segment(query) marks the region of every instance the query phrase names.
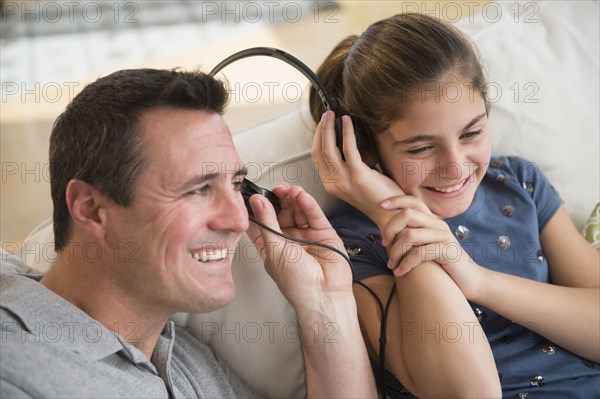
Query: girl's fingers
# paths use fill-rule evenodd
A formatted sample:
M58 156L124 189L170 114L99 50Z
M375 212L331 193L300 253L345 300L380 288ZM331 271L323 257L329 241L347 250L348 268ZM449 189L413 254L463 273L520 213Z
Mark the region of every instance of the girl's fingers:
M428 228L432 229L441 228L444 226L438 226L438 219L432 218L432 215L424 213L422 211L411 208L402 208L384 227L382 230L382 245L386 246L393 242L398 234L399 234L407 228Z
M344 156L347 163L350 169L355 171L359 168L363 167L362 159L359 151L358 150L356 138L354 128L352 121L350 117L346 115L341 117L343 130L342 133L343 140L342 144Z
M323 156L323 160L327 163L335 163L339 165L341 164L342 160L341 154L336 144L335 129L335 114L331 111L326 111L323 115L321 122L321 148Z
M393 268L415 254L427 255L421 261L428 260L439 259L445 256L447 250L456 248L448 248L449 244L445 241L446 235L444 231L424 228L409 228L398 234L396 241L389 251L389 256L388 267ZM423 247L428 251L423 254Z
M410 252L400 261L398 265L394 270L394 275L401 276L407 273L414 268L417 267L422 263L428 261L434 261L437 259L436 254L436 248L433 247L437 244L428 244L422 246L416 247Z
M405 208L411 208L419 211L429 215L435 216L429 209L425 203L420 199L416 197L409 195L404 195L400 196L397 196L387 199L381 203L382 208L389 210Z

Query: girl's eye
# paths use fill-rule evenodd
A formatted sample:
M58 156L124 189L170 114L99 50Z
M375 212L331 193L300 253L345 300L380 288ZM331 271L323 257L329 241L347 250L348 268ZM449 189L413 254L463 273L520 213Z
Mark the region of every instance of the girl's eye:
M406 151L409 153L415 155L423 153L434 147L432 146L423 146L418 148Z
M468 132L462 135L461 138L467 139L476 137L477 136L481 134L481 130L477 130L479 131Z

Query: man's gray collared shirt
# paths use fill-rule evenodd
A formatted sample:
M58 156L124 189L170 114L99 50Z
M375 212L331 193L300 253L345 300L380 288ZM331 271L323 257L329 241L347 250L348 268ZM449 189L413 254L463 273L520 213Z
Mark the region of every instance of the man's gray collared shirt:
M135 332L135 324L106 327L36 281L41 277L10 274L0 274L0 330L1 334L0 367L0 397L92 397L113 398L120 397L153 398L183 397L216 398L245 397L253 396L247 387L239 378L217 359L209 347L192 336L186 331L169 322L160 336L150 361L139 349L127 342L126 338Z

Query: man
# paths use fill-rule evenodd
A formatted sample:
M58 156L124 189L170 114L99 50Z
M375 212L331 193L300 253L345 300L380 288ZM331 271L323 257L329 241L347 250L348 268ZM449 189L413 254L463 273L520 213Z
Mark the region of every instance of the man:
M83 88L55 123L50 140L50 165L55 247L59 257L39 283L31 276L3 274L0 286L0 318L2 329L2 349L0 357L0 397L253 397L244 383L216 359L210 349L168 320L175 312L209 312L228 304L235 294L230 268L236 244L246 229L264 257L266 268L296 311L300 328L334 322L339 326L338 344L302 340L309 397L375 397L374 385L357 320L349 266L341 256L322 248L304 247L301 258L285 255L295 244L250 224L240 190L246 170L236 151L229 130L221 116L228 98L222 84L206 74L144 69L118 71ZM277 217L266 198L256 195L249 200L257 220L270 227L302 238L343 247L314 199L298 187L278 187L273 190L281 200L283 209Z

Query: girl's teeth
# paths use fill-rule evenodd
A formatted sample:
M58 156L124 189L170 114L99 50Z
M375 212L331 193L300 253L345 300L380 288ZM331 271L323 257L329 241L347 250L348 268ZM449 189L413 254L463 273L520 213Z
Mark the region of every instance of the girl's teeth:
M454 186L447 188L438 188L432 187L433 190L436 191L440 192L449 193L456 191L462 187L463 183L463 182L460 183Z

